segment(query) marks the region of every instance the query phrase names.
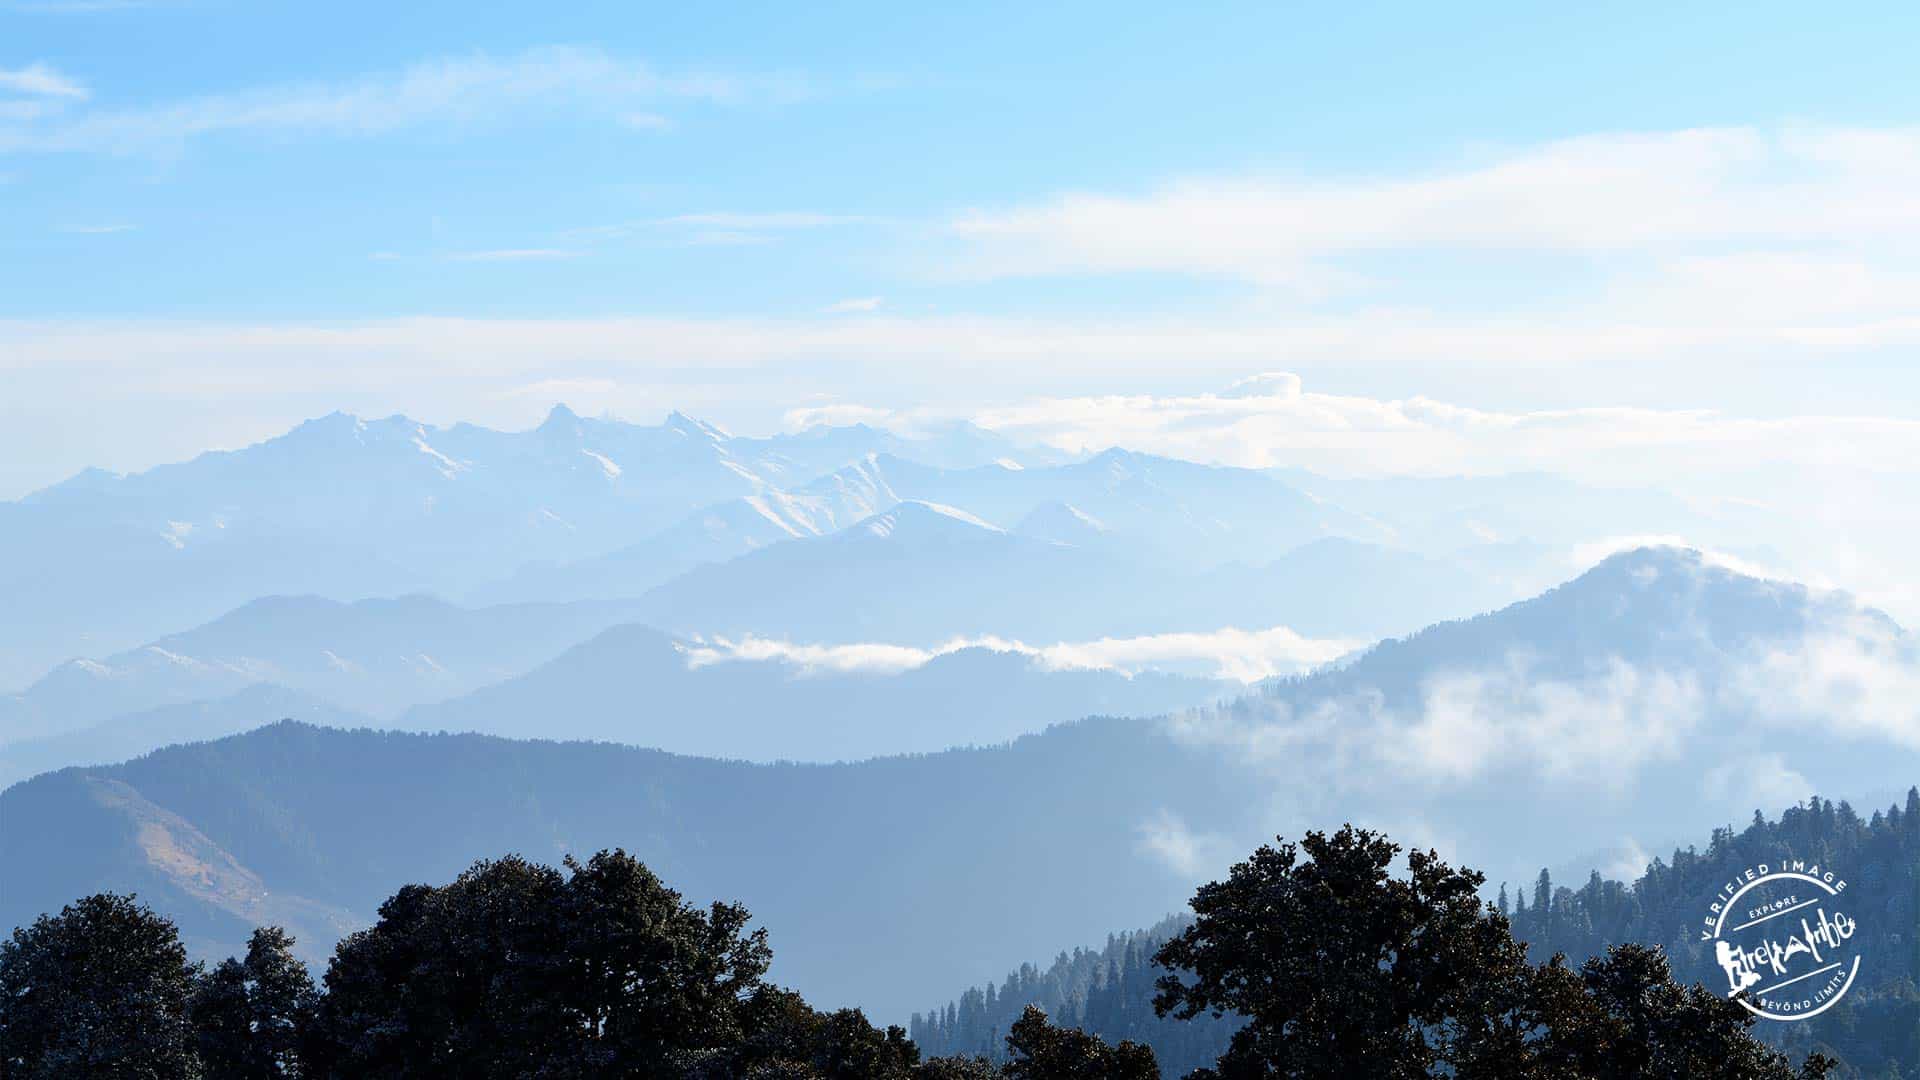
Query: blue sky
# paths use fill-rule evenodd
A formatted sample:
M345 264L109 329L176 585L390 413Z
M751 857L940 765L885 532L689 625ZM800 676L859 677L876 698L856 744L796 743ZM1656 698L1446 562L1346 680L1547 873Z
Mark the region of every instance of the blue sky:
M125 468L259 436L331 407L528 423L556 397L645 419L676 405L749 428L791 423L795 409L975 411L1087 396L1204 394L1266 369L1301 372L1309 389L1390 402L1421 395L1506 414L1617 406L1785 418L1809 412L1904 420L1916 399L1912 180L1920 171L1910 51L1920 12L1900 4L1818 19L1801 6L1372 6L1343 12L1275 5L673 5L273 4L18 0L0 5L0 355L20 394L0 407L0 495L17 493L90 462Z
M1575 6L1370 8L1339 18L1275 6L1017 5L903 13L921 5L737 6L721 16L675 5L304 5L191 2L99 7L53 1L0 14L0 67L48 66L86 89L84 101L52 100L69 115L136 114L90 150L7 153L3 226L17 254L0 273L0 314L301 318L431 314L809 313L849 297L885 294L894 307L1045 312L1241 299L1239 288L1162 276L1099 283L939 281L948 249L937 226L965 209L1015 205L1071 190L1142 191L1179 175L1260 173L1374 176L1439 168L1500 149L1599 132L1798 122L1878 126L1911 122L1913 98L1900 43L1913 41L1914 11L1890 5L1877 19L1815 21L1788 7L1716 12L1660 5L1603 17ZM377 115L343 118L339 128L283 121L183 137L165 131L166 111L195 102L339 95L442 65L491 63L504 72L603 63L695 85L623 89L593 83L521 100L479 84L457 102L384 123ZM581 231L715 212L836 216L868 222L806 229L635 228L614 239ZM569 252L569 257L459 263L462 254Z

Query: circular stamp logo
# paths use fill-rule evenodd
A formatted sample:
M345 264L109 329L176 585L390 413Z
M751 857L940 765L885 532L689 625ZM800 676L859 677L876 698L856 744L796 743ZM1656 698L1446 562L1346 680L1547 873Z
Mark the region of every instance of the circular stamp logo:
M1846 881L1827 868L1792 859L1775 866L1763 863L1742 871L1720 889L1703 920L1702 942L1711 944L1714 960L1727 978L1727 995L1761 1018L1784 1021L1804 1020L1827 1010L1847 993L1858 973L1862 956L1854 940L1858 924L1844 908Z

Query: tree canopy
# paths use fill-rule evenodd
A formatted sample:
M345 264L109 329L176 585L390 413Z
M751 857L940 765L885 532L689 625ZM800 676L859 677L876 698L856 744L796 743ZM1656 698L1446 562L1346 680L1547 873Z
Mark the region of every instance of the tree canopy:
M199 1077L200 1070L189 1006L196 978L173 924L130 897L101 894L83 898L16 931L0 947L0 1074L25 1078L103 1076L163 1080Z
M0 1076L279 1079L284 1078L542 1077L731 1080L1157 1080L1162 1071L1150 1044L1057 1023L1031 1004L1008 1026L999 1062L980 1055L927 1058L901 1027L877 1027L857 1008L823 1012L765 978L772 956L767 935L738 903L690 904L633 857L615 849L554 868L513 856L479 862L445 886L406 885L381 906L376 924L341 941L317 988L279 928L254 931L244 955L206 968L189 961L173 925L128 896L92 895L15 932L0 948ZM1798 1067L1753 1037L1750 1013L1700 986L1681 986L1660 948L1623 944L1574 968L1559 956L1534 967L1500 908L1480 901L1482 875L1352 826L1263 847L1193 897L1193 917L1157 947L1154 1007L1164 1025L1233 1017L1223 1051L1194 1080L1342 1076L1471 1080L1575 1080L1579 1077L1818 1080L1833 1064L1812 1054ZM1127 987L1143 981L1110 956L1080 1015L1103 1024L1126 1018ZM1143 962L1138 941L1118 942L1129 970Z
M1159 1012L1191 1017L1204 1011L1241 1013L1247 1019L1214 1068L1194 1075L1218 1078L1360 1076L1391 1078L1451 1077L1556 1080L1563 1077L1780 1079L1823 1077L1832 1063L1812 1056L1799 1071L1750 1035L1753 1018L1735 1002L1675 984L1660 950L1626 945L1572 973L1559 956L1540 969L1528 964L1504 914L1477 899L1483 875L1447 866L1433 851L1407 851L1405 877L1391 872L1401 849L1380 834L1348 826L1331 836L1311 831L1298 843L1262 847L1221 881L1200 887L1193 901L1195 922L1160 949Z

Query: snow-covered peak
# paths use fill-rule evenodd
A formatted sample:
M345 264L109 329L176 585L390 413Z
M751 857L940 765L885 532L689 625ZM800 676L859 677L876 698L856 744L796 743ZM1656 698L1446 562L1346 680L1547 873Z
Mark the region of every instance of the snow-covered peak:
M663 425L666 429L692 437L717 442L723 442L733 438L730 434L716 425L693 418L675 409L668 415Z
M324 452L360 446L408 446L431 435L438 434L437 430L402 414L394 414L383 418L368 419L343 411L335 411L324 416L304 421L285 434L268 440L262 446L305 452ZM234 454L245 454L250 447Z

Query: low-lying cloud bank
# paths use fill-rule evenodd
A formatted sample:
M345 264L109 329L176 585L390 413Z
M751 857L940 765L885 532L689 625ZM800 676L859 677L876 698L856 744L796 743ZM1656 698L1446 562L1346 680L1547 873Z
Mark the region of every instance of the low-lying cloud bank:
M1311 391L1296 373L1270 372L1243 379L1220 391L1165 395L1121 394L1036 397L960 412L935 408L891 410L840 403L791 410L789 425L860 421L910 431L959 417L1018 439L1082 453L1114 446L1192 460L1250 467L1294 465L1352 474L1445 475L1541 470L1616 482L1672 481L1676 469L1691 473L1772 465L1850 468L1911 475L1920 456L1920 422L1907 417L1827 416L1744 417L1711 410L1597 406L1526 410L1486 409L1417 395L1392 399Z
M1783 640L1634 662L1614 654L1571 671L1519 652L1396 680L1390 676L1318 690L1311 681L1226 705L1191 710L1165 721L1176 741L1259 777L1270 795L1230 839L1202 843L1179 806L1132 824L1140 854L1185 877L1219 874L1234 853L1264 839L1344 819L1390 827L1394 835L1488 871L1492 881L1529 881L1550 858L1591 859L1560 868L1584 876L1590 868L1629 881L1676 844L1693 843L1713 828L1742 826L1757 809L1771 817L1813 795L1851 799L1864 817L1876 792L1903 791L1920 777L1920 664L1913 641L1885 620L1863 617Z
M788 663L804 674L813 672L894 674L921 666L941 656L965 649L979 648L1028 656L1038 665L1049 670L1113 670L1131 674L1153 670L1193 672L1249 683L1274 676L1298 673L1336 661L1364 644L1356 640L1308 638L1284 626L1251 631L1231 627L1208 632L1186 632L1039 645L993 636L955 638L932 649L881 643L807 644L754 636L704 639L684 647L688 665L696 668L735 660Z
M1484 666L1446 669L1421 676L1411 699L1366 686L1326 696L1254 698L1233 707L1197 709L1169 720L1173 734L1191 743L1229 747L1245 762L1276 767L1340 788L1386 789L1410 783L1433 789L1469 787L1508 774L1574 789L1628 791L1650 768L1700 758L1699 783L1708 794L1748 792L1774 800L1796 788L1802 797L1811 791L1802 768L1840 748L1892 747L1904 756L1920 750L1920 662L1911 639L1885 620L1865 616L1814 634L1722 655L1701 666L1606 657L1573 676L1542 670L1535 658L1517 652Z

